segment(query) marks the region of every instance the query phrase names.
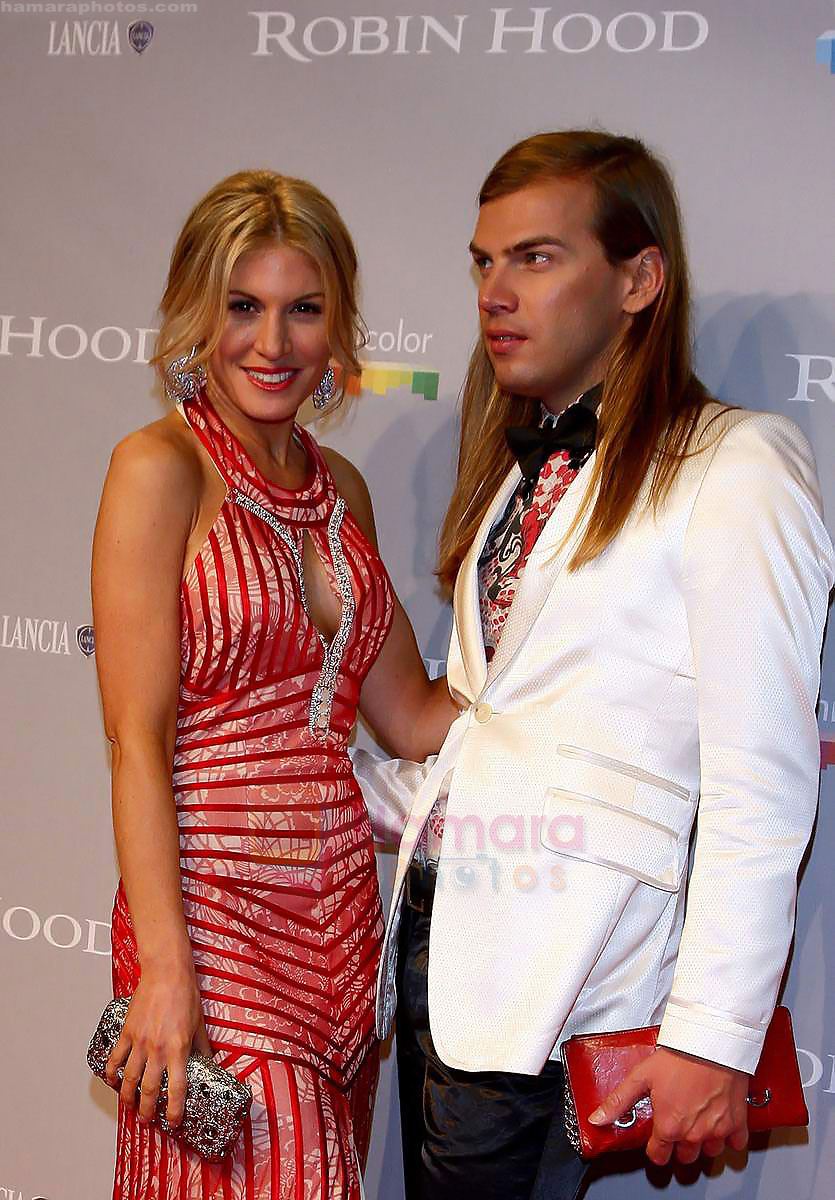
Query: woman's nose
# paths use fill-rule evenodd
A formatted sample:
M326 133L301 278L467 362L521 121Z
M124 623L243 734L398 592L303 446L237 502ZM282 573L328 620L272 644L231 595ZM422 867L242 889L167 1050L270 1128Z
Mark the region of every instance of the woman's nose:
M264 357L268 359L279 359L290 353L291 345L288 326L286 321L281 314L265 312L259 324L255 341L255 349Z

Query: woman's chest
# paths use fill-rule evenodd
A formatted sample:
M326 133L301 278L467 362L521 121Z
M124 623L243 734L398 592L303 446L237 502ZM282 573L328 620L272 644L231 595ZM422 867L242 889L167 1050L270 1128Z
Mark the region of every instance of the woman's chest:
M361 650L374 631L379 568L370 547L363 547L343 502L338 498L328 519L308 527L289 525L259 506L226 501L184 580L181 588L182 677L201 688L224 686L242 686L249 678L319 669L325 656L338 649L340 660Z

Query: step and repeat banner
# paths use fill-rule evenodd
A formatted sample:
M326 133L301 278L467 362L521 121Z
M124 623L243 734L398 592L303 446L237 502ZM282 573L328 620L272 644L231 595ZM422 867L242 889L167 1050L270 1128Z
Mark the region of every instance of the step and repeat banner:
M172 242L191 206L219 178L257 165L311 179L336 201L356 240L362 264L363 308L370 331L362 393L349 409L311 428L363 470L374 498L383 554L434 675L442 671L451 618L433 582L437 531L449 495L455 458L457 395L478 324L468 251L480 182L499 153L520 137L545 129L589 125L641 136L671 164L680 192L692 258L699 371L718 397L787 414L815 446L831 530L835 524L835 306L833 235L835 76L835 11L830 0L630 0L578 0L534 6L395 0L170 3L12 3L0 0L3 273L0 288L0 386L2 390L0 638L2 825L0 892L0 1200L97 1200L111 1195L114 1098L85 1068L86 1042L110 991L109 914L116 873L109 814L108 748L102 733L88 583L91 538L102 481L114 443L164 411L148 366ZM811 1127L707 1166L648 1171L636 1158L611 1163L588 1187L594 1200L654 1195L829 1200L835 1177L835 957L831 882L835 788L835 644L825 650L819 717L824 764L819 821L802 879L797 930L784 996L793 1011ZM370 1197L402 1197L394 1062L388 1048L366 1185ZM391 878L391 858L380 855L383 884Z

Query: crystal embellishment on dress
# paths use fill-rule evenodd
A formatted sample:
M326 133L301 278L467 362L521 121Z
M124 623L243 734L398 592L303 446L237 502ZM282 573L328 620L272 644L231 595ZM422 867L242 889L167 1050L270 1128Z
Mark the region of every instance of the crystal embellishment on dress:
M310 732L325 732L329 730L332 705L339 669L355 614L355 602L351 585L349 572L340 537L340 530L345 510L345 500L339 496L334 506L328 525L328 541L334 569L342 600L342 612L339 626L329 646L323 641L325 652L322 671L312 693L310 708Z
M296 569L304 611L316 631L323 648L323 661L319 677L312 692L309 710L309 727L312 734L326 735L330 728L330 717L339 669L355 615L355 603L349 572L340 537L340 529L345 511L345 500L340 496L336 501L329 520L327 536L332 562L342 601L342 612L339 626L330 644L313 622L308 603L302 554L299 544L289 528L285 525L268 509L238 489L233 487L228 498L265 522L280 536L289 549Z

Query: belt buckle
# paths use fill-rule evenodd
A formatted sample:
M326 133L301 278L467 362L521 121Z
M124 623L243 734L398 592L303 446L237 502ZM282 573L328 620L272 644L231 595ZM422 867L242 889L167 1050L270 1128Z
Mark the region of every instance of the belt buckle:
M425 914L425 898L421 897L419 901L413 897L412 885L411 884L412 872L421 869L415 864L410 864L406 877L406 901L410 908L422 915Z

